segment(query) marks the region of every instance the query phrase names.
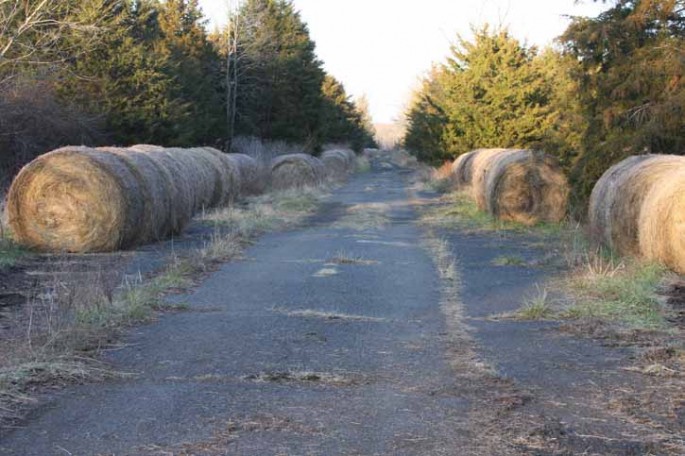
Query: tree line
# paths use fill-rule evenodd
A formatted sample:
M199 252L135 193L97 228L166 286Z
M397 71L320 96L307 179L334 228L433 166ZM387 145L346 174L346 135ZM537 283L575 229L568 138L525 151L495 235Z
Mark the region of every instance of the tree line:
M437 164L473 149L492 147L537 148L557 156L567 171L573 187L573 202L579 217L595 182L608 167L630 155L648 153L685 154L685 91L682 84L685 71L685 0L613 0L597 18L575 17L554 48L540 50L519 41L506 30L485 27L474 30L473 39L459 38L446 62L433 68L416 92L408 110L405 146L424 161Z
M170 146L209 145L228 149L234 137L244 135L301 144L308 152L317 153L326 142L349 142L359 149L374 142L366 113L350 99L341 82L324 71L306 25L289 0L245 0L223 29L209 31L197 0L0 0L0 166L15 166L62 144L117 144L152 143Z

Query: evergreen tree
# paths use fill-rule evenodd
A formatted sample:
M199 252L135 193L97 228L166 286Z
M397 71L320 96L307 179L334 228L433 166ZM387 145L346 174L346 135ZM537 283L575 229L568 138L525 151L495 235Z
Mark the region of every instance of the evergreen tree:
M238 43L240 58L239 68L241 88L237 91L237 129L240 134L303 143L311 150L315 150L321 144L321 131L320 118L323 97L321 90L325 75L315 54L315 43L310 39L308 30L290 1L278 0L247 0L239 12L241 30Z
M418 156L425 160L436 163L476 148L487 147L535 147L541 145L548 137L558 115L553 105L554 85L542 59L535 48L527 48L503 30L492 32L486 27L474 31L474 40L470 41L460 38L458 44L454 46L447 64L433 71L423 84L408 111L408 129L404 143Z
M585 122L589 124L582 138L581 146L572 163L571 176L581 202L587 198L595 182L608 167L627 156L646 152L684 154L685 150L685 121L682 114L685 110L685 92L682 81L685 67L685 4L682 0L620 0L596 18L575 18L560 40L568 57L578 63L570 68L571 77L578 83L575 92L569 95L581 100Z
M225 114L222 101L221 57L208 38L205 28L205 22L197 0L165 0L159 7L159 25L162 33L161 44L172 65L174 78L178 85L178 91L175 95L178 99L187 104L190 114L188 122L179 126L175 143L179 145L214 144L224 135L225 125Z
M153 142L163 144L175 144L185 140L181 127L190 121L192 112L187 101L176 96L182 91L174 74L175 65L161 44L163 34L159 25L157 3L151 0L128 1L124 0L109 0L114 7L107 11L107 32L99 43L89 53L78 56L71 62L70 71L73 76L61 81L61 96L74 101L89 111L100 113L105 117L108 129L118 143L127 144L142 142ZM72 38L74 46L78 46L80 38L76 36Z

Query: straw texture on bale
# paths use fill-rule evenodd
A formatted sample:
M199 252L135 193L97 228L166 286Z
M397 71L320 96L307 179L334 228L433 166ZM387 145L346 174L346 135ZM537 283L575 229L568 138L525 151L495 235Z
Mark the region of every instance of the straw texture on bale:
M116 148L99 148L99 150L111 153L121 157L139 181L142 192L143 211L140 223L140 236L135 242L141 244L161 239L176 231L173 207L174 185L172 175L160 164L147 154L135 152L129 150Z
M317 158L310 155L301 154L294 154L284 155L274 158L271 163L271 184L272 188L279 190L321 185L324 181L326 176L326 168L322 161Z
M453 162L452 167L453 180L455 185L458 189L466 189L472 184L472 161L474 157L478 152L478 150L474 151L468 152L461 155Z
M138 223L144 218L144 190L124 159L114 154L82 147L66 147L41 156L24 167L13 181L8 196L7 207L9 223L17 240L22 244L43 250L82 252L115 250L123 245L132 245L140 235Z
M598 240L620 254L639 256L649 260L659 262L680 273L685 273L685 157L666 155L643 155L630 157L610 168L599 180L593 190L588 211L591 232Z
M207 148L185 149L166 149L156 146L140 145L129 148L106 148L66 147L41 156L23 168L14 180L8 195L8 221L18 242L40 250L63 252L95 252L110 251L150 242L181 231L197 211L231 201L238 191L239 180L237 168L217 150Z
M240 194L244 196L255 195L261 194L265 191L268 179L262 165L254 158L246 154L234 153L224 154L226 160L229 160L238 171L240 179Z
M348 156L341 150L330 150L324 152L321 157L322 160L326 167L328 177L335 180L343 180L351 169L351 162Z
M482 194L485 200L485 210L500 220L513 221L529 225L541 222L560 222L566 215L569 190L568 183L557 161L544 153L527 150L507 150L500 153L491 155L484 177Z
M486 211L486 205L487 197L485 191L485 185L486 175L493 162L493 158L499 154L505 153L508 149L480 149L475 151L469 161L470 163L466 165L466 176L470 177L470 187L471 193L479 208Z

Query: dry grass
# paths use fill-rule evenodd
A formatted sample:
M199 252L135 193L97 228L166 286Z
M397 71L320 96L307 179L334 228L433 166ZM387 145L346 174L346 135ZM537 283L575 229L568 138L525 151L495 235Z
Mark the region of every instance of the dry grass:
M378 261L365 259L362 255L356 255L348 253L343 250L339 250L328 262L335 264L352 265L373 265L378 264Z
M19 415L23 407L31 403L33 391L45 386L104 379L119 373L109 372L94 360L101 348L109 346L123 328L153 319L158 311L184 311L188 305L169 305L163 300L166 294L183 290L193 285L202 275L216 267L218 263L240 256L246 244L258 234L294 225L313 213L324 194L321 189L301 189L272 193L250 198L245 206L224 209L204 215L202 219L216 228L202 245L181 255L171 255L165 268L152 278L124 276L124 262L70 270L68 265L82 256L56 257L46 276L30 293L32 297L26 306L12 338L0 342L0 421L11 420Z
M300 223L307 217L314 213L320 201L326 197L326 187L304 187L302 188L290 189L270 192L260 196L247 198L247 206L234 206L217 210L204 214L200 219L204 221L231 231L245 237L251 237L264 232L292 227Z
M668 277L668 272L664 267L654 264L637 262L607 257L599 254L588 254L586 263L576 268L575 272L564 281L565 287L571 292L570 303L563 314L569 319L588 319L615 322L635 329L665 329L668 310L658 295L658 289Z
M387 225L389 221L387 215L389 208L388 204L380 203L359 203L348 208L346 214L333 224L333 228L351 229L363 231L366 230L377 230L381 229Z
M291 310L279 308L274 308L273 311L290 317L301 318L319 319L332 322L345 321L377 322L382 322L387 321L383 318L374 317L368 316L339 313L337 312L308 309Z

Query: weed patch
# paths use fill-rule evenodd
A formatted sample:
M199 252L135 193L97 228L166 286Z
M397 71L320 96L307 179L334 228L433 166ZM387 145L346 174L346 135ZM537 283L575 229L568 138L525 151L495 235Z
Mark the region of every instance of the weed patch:
M605 260L600 257L591 258L584 268L580 268L576 274L565 282L572 293L572 302L565 312L565 316L572 319L595 319L612 321L624 324L631 328L644 329L662 329L666 326L665 315L666 311L657 293L658 289L668 274L665 268L659 265L635 262L611 260Z

